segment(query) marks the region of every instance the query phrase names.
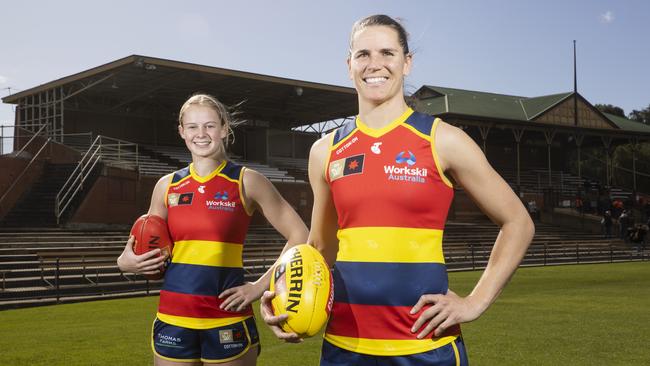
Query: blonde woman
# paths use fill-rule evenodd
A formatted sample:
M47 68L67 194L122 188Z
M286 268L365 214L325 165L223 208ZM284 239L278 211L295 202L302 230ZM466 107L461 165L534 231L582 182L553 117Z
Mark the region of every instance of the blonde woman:
M270 283L270 270L254 283L245 283L242 261L242 249L251 216L255 210L260 210L275 229L287 239L285 250L292 246L306 241L307 229L292 207L283 199L271 183L260 173L228 161L225 151L230 140L232 119L228 109L211 95L197 94L188 99L180 109L178 131L192 155L192 163L187 167L161 178L154 188L149 213L166 218L174 247L171 262L166 270L157 314L153 328L152 343L155 365L205 365L215 363L231 366L255 365L259 349L259 338L250 303L259 298ZM132 249L134 239L130 238L117 263L123 271L154 274L160 269L165 258L157 257L159 250L136 256Z

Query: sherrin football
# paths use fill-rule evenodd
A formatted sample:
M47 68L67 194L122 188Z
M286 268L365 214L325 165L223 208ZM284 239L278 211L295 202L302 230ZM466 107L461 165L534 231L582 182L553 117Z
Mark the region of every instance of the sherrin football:
M146 214L139 217L135 222L130 232L135 238L134 251L136 255L140 255L160 247L161 251L160 255L168 257L165 266L157 275L145 275L146 278L154 280L160 279L164 276L164 271L171 258L173 246L173 242L170 237L167 222L160 216L150 214Z
M318 250L307 244L301 244L291 248L284 254L276 265L271 279L270 290L276 293L272 301L272 305L275 315L287 314L288 318L282 325L282 329L286 332L293 332L302 337L310 337L318 333L327 322L333 304L333 287L331 273L324 259Z

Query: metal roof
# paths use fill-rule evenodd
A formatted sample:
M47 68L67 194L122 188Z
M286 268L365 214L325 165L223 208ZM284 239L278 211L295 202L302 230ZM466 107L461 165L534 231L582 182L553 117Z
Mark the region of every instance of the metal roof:
M417 101L417 106L421 111L435 115L443 116L447 114L494 120L512 121L538 125L535 119L554 108L575 94L571 92L535 97L528 97L499 94L426 85L422 87L413 94ZM640 132L650 134L650 126L635 121L605 113L599 111L578 93L577 97L610 122L612 129L628 132Z
M205 92L214 95L227 105L243 102L240 108L246 118L278 122L292 126L342 118L357 114L357 98L355 89L351 88L290 79L139 55L132 55L13 94L2 99L6 103L19 104L21 99L55 88L62 87L68 99L74 96L84 96L76 101L77 105L87 103L86 107L106 112L142 109L168 109L176 112L185 100L195 92Z

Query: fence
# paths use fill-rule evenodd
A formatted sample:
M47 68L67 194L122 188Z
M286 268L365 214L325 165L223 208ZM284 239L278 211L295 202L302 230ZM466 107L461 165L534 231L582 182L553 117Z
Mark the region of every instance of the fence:
M0 264L0 275L2 282L0 293L0 308L69 301L78 301L86 299L157 294L161 287L163 281L150 281L142 276L120 272L116 265L117 252L95 251L80 252L72 250L65 252L50 251L36 253L37 260L32 261L32 268L22 268L6 263ZM530 247L522 262L521 266L538 266L591 263L607 263L637 261L649 261L650 251L646 248L633 248L623 246L614 242L607 243L599 242L566 242L558 244L554 243L535 244ZM445 249L447 267L451 271L479 270L486 267L492 249L492 245L454 244ZM282 248L269 248L259 250L247 256L244 262L246 280L255 280L272 266ZM23 280L19 276L27 276Z

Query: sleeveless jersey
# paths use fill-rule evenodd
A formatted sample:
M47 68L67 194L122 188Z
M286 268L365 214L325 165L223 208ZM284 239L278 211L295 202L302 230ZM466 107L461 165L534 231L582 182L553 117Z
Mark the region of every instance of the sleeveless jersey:
M326 175L338 216L339 249L333 275L335 292L332 313L326 330L325 339L334 345L354 352L382 356L406 355L428 351L451 343L460 333L460 327L451 327L441 337L433 338L431 333L420 341L410 330L420 313L410 316L410 310L423 294L445 294L449 288L442 246L444 225L453 196L453 186L439 168L434 142L435 130L440 120L408 109L402 116L380 130L369 128L358 118L345 124L334 133L326 168Z
M244 167L225 161L207 177L201 177L196 174L192 164L185 168L174 173L172 180L166 192L165 201L168 211L168 225L174 245L171 262L166 271L163 286L160 292L160 301L157 315L159 319L169 324L194 329L205 329L228 325L251 317L253 313L250 306L242 312L232 312L219 309L222 300L217 297L223 290L244 284L244 275L242 255L244 242L251 216L246 210L242 196L242 180Z

